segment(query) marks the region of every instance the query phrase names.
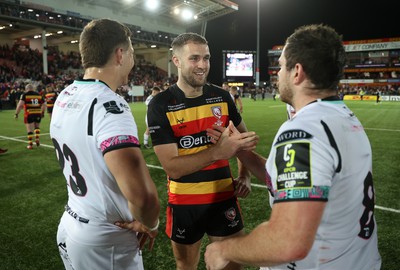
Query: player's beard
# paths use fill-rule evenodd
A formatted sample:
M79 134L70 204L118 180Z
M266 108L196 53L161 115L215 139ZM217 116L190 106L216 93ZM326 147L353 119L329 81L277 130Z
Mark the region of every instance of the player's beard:
M293 95L292 90L288 84L286 80L284 80L280 79L278 83L278 89L281 101L290 104L292 104Z
M185 83L185 84L189 85L194 88L196 88L201 87L205 85L207 81L208 71L205 71L205 74L201 77L203 78L195 78L201 76L194 75L191 73L187 74L181 74L182 78Z

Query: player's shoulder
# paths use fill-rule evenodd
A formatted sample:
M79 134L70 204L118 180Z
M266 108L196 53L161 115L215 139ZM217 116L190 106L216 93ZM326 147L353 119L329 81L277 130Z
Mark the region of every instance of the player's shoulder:
M172 85L167 89L154 96L149 104L150 105L158 104L159 105L172 104L176 103L181 102L184 98L185 97L183 93L178 87L175 83L174 85Z
M203 86L203 92L211 96L221 96L225 98L231 99L231 96L229 92L225 90L221 87L217 85L210 83L208 83Z
M203 87L203 89L211 91L219 92L223 93L221 92L229 93L226 91L221 87L217 85L210 83L206 83Z

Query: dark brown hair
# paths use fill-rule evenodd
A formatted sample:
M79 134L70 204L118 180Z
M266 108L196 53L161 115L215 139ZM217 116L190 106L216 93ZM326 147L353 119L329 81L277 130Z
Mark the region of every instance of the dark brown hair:
M329 26L318 24L303 26L295 30L293 34L287 38L284 53L286 60L286 69L291 71L297 63L301 64L308 77L315 86L315 89L329 89L334 90L343 74L346 57L345 50L343 44L342 37L334 29Z
M97 19L99 20L94 20L88 23L83 30L80 36L79 48L82 59L82 64L84 68L97 67L103 67L108 61L114 50L118 47L128 48L132 32L128 27L114 20L106 19Z

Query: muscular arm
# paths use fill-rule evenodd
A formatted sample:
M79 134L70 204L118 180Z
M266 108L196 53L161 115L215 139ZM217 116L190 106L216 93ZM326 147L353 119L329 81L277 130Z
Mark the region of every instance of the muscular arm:
M318 201L310 202L302 201L304 202L281 202L273 205L270 221L259 224L249 235L237 237L222 241L212 243L206 248L205 258L208 268L206 269L222 269L230 260L244 265L271 266L302 259L307 256L313 244L316 232L323 214L324 208L326 203Z
M17 105L15 113L16 116L20 113L21 109L22 111L25 103L23 100L20 100Z
M261 181L265 182L267 176L267 172L266 171L265 166L267 159L264 157L253 151L240 151L237 155L237 157L244 165L255 177Z
M129 206L135 219L142 223L149 228L155 227L159 216L160 208L156 186L152 180L142 154L139 148L130 147L111 151L106 153L104 156L105 161L109 169L115 178L121 191L128 201L129 202Z

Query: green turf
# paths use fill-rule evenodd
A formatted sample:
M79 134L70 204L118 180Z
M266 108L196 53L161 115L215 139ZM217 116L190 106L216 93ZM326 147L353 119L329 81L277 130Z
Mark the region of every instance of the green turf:
M41 140L42 146L29 151L26 147L26 133L22 118L14 121L12 110L0 111L0 148L8 148L8 152L0 155L0 208L2 215L0 226L0 269L38 269L42 270L63 269L55 241L58 222L62 214L66 200L66 186L49 137L49 120L46 115L41 126L42 135ZM400 172L398 164L400 160L400 103L392 102L383 102L377 105L373 102L345 101L362 122L371 141L373 152L373 170L376 193L376 202L377 206L400 210L400 201L397 196L400 189L400 182L397 178ZM277 130L286 117L285 105L279 101L268 99L264 101L255 101L245 98L243 116L249 130L257 131L261 139L256 151L265 156L269 154L270 145ZM397 270L400 263L400 235L399 231L400 213L377 209L375 210L378 226L379 246L383 261L383 270ZM166 188L166 174L158 168L150 167L150 172L157 185L162 206L160 231L153 252L144 252L144 261L146 269L174 269L174 261L169 242L163 231L165 226ZM245 199L240 199L247 232L268 218L270 212L267 191L263 188L254 187L251 195ZM141 141L144 130L145 105L141 103L132 103L132 110L138 125ZM153 165L160 165L152 149L142 149L147 163ZM199 269L205 269L202 255ZM230 162L235 165L235 159ZM203 248L207 243L205 238ZM236 173L235 167L232 173ZM254 179L254 183L260 183ZM257 269L249 267L245 269Z

